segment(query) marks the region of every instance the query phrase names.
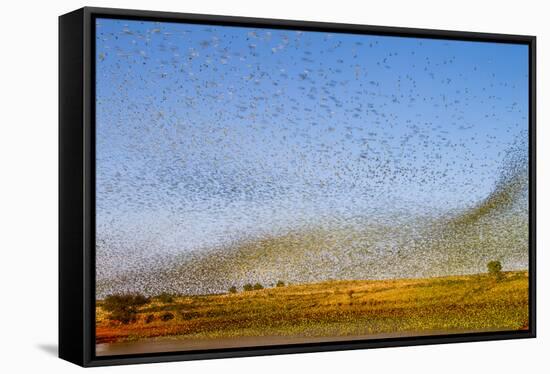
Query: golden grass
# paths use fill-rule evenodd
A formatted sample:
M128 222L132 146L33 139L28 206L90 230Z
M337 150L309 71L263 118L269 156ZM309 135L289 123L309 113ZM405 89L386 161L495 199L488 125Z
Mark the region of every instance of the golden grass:
M295 285L232 294L176 297L172 302L164 303L155 300L139 309L136 322L127 324L110 321L99 300L96 309L96 343L138 340L169 335L181 340L271 336L302 337L346 337L391 334L412 335L416 334L513 330L528 328L528 272L506 272L500 280L487 274L420 279L376 281L333 281L313 284ZM172 313L175 318L164 322L160 317L166 313ZM147 323L148 315L152 322Z

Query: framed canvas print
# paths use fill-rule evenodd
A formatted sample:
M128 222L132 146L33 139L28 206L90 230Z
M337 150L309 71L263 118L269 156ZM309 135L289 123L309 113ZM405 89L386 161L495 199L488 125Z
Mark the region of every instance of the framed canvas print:
M535 337L535 37L509 35L94 8L85 8L60 16L60 107L59 356L82 366L88 366Z

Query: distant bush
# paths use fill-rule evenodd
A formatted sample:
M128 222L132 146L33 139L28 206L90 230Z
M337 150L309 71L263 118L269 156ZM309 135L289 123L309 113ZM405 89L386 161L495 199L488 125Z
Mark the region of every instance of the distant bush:
M155 317L153 314L149 314L149 316L148 314L145 320L145 323L149 324L150 323L154 321Z
M254 287L252 284L248 283L249 284L245 284L243 287L243 290L246 291L251 291L255 288Z
M502 269L502 265L500 261L497 261L496 260L488 262L487 267L489 274L496 276L497 278L501 278L502 275L501 271Z
M264 288L260 283L256 283L253 287L254 290L260 290Z
M170 303L174 301L174 296L168 293L162 293L155 297L158 301L159 301L163 303Z
M182 309L178 311L178 315L179 315L181 319L186 320L192 320L201 316L201 313L199 312L188 311Z
M136 312L125 310L120 310L118 311L114 311L109 314L109 319L111 320L118 321L124 324L134 323L137 319Z
M285 285L286 284L282 281L280 280L276 283L276 287L284 287Z
M236 286L233 286L229 288L229 293L237 293L237 289Z
M134 309L145 304L149 303L149 299L143 295L137 294L125 294L123 295L110 295L105 298L102 305L104 309L111 312L123 310Z
M150 302L149 299L143 295L137 294L125 294L123 295L110 295L105 298L102 304L103 309L110 312L109 319L119 321L124 324L127 324L136 321L137 308Z
M162 314L160 318L162 321L166 322L173 319L174 318L174 314L170 312L166 312Z

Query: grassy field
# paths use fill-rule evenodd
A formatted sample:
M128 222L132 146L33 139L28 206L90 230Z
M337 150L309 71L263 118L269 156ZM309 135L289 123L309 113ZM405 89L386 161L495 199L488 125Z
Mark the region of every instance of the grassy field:
M284 336L288 342L301 341L351 337L402 336L449 333L524 329L528 327L528 272L506 272L499 278L487 274L421 279L377 281L333 281L313 284L293 285L218 295L184 296L169 298L152 298L145 304L136 309L134 322L124 323L114 320L104 308L104 301L98 300L96 310L97 321L96 332L96 344L151 341L160 337L170 337L177 340L180 347L191 346L194 340L211 341L214 348L217 340L261 337L276 339Z

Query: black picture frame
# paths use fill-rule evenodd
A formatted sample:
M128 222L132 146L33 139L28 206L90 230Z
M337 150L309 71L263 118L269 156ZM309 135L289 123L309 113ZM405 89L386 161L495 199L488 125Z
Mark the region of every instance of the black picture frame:
M250 356L343 350L512 339L536 337L536 98L536 37L530 36L466 32L299 21L133 10L86 7L59 17L59 357L81 366L97 366ZM95 357L95 240L94 234L95 164L95 141L94 137L95 95L94 21L96 17L178 22L201 24L275 28L316 31L456 40L524 44L529 47L529 266L529 329L524 331L494 332L378 339L371 340L299 344L242 348Z

